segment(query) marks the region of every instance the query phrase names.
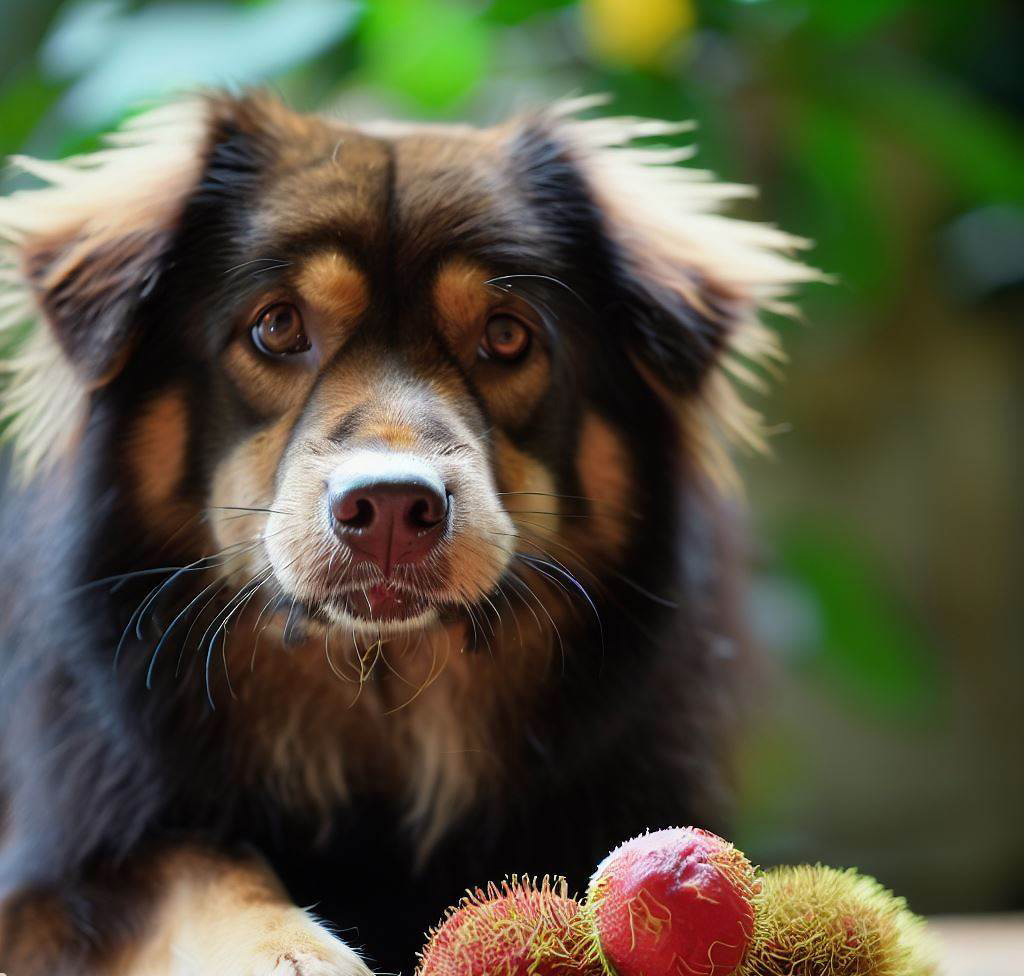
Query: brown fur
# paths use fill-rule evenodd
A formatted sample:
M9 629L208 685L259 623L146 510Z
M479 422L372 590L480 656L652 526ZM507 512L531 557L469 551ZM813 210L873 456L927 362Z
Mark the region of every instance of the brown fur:
M629 521L636 514L631 511L631 495L635 473L632 469L632 462L623 442L623 436L597 415L592 413L585 417L582 424L577 465L585 496L594 502L595 516L592 524L583 529L578 525L572 533L574 543L601 559L614 561L619 558L628 539Z
M165 539L200 514L181 500L178 491L185 470L189 421L189 413L184 391L172 390L151 403L136 421L126 456L131 467L139 505L145 513L144 524L149 525L158 537Z

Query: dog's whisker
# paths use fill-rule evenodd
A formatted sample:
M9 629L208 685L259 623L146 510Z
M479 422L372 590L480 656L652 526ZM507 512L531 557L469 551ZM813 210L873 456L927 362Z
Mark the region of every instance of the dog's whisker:
M411 681L404 675L396 669L389 659L386 652L382 646L380 658L389 672L400 682L411 688L417 688L416 683Z
M219 522L224 523L230 522L245 518L251 518L265 513L259 512L250 513L246 512L242 512L236 514L224 516L219 519Z
M571 556L579 571L587 575L594 586L603 592L607 589L604 583L596 573L587 565L587 561L579 552L562 541L558 536L556 531L542 525L531 523L525 523L531 530L540 530L550 537L545 540L547 544L556 546L563 550ZM555 558L527 533L512 533L492 531L488 534L504 537L511 537L520 542L534 547L543 555Z
M183 568L179 566L166 566L137 570L113 575L90 581L68 590L63 595L67 598L76 596L91 589L111 583L120 584L135 579L161 574L171 573Z
M243 269L250 267L257 264L263 264L265 267L258 269L256 273L260 273L287 268L291 265L290 261L285 260L278 258L256 258L241 263L231 267L223 273L225 277L235 274Z
M219 583L209 598L194 616L187 629L181 644L175 670L175 678L179 676L182 663L186 651L189 645L189 640L197 625L203 618L207 611L214 603L229 584L227 580L222 578L214 582Z
M382 638L379 633L377 638L373 645L367 648L363 654L360 650L356 642L355 647L356 658L359 664L359 678L357 692L348 708L353 708L359 699L364 686L369 680L375 667L382 643ZM369 659L372 652L373 658Z
M469 611L469 616L473 623L473 649L476 650L482 644L486 647L488 656L490 655L490 640L483 625L483 620L480 616L479 606L471 605L467 608Z
M183 569L190 569L195 564L189 564L185 566L168 566L142 569L113 575L90 581L77 587L71 588L65 592L65 596L69 597L77 595L84 591L109 583L115 583L111 592L115 592L132 579L164 573L173 573ZM235 543L203 559L214 559L226 553L237 546L249 544L249 539L242 543Z
M590 503L604 503L604 500L588 496L583 496L533 490L515 490L513 491L498 491L494 494L499 497L518 496L533 496L553 498L564 500L583 501Z
M168 550L176 539L184 533L195 522L203 520L206 517L202 511L198 511L183 521L183 523L163 542L158 551L163 552Z
M534 618L539 634L545 633L543 625L530 603L526 601L521 592L514 590L515 594L520 600L525 608ZM523 637L518 618L501 586L500 580L496 587L505 598L516 625L521 648L523 645ZM494 549L504 556L508 553L505 548L490 540L479 538L477 541ZM479 556L483 555L477 547L466 540L464 544L468 550ZM471 604L466 604L465 609L475 627L475 620L472 616L472 608ZM510 565L503 570L506 576L514 575L514 568ZM516 534L512 533L499 533L507 535L517 538ZM514 581L518 583L524 582L516 577ZM474 635L474 643L476 640L476 635Z
M437 668L437 649L436 642L432 644L432 656L430 668L427 677L418 687L414 694L404 702L385 711L384 715L391 715L409 706L421 696L430 686L434 684L445 670L451 651L449 642L447 646L447 651L441 665Z
M561 574L568 582L572 584L583 597L593 612L598 628L603 652L604 640L603 625L600 614L596 605L588 592L569 570L556 561L542 560L523 553L517 553L516 557L547 577L557 584L568 595L569 591L552 575L547 570Z
M476 622L472 607L471 605L467 605L465 609L471 623L473 635L472 636L472 641L474 648L478 642L478 638Z
M625 583L639 594L668 609L678 609L679 603L671 599L655 594L627 575L623 573L606 557L595 556L601 563L608 574ZM607 588L591 569L586 567L586 561L579 553L557 538L548 538L548 543L565 550L578 561L579 569L587 572L595 584L601 587L603 592L607 593ZM550 536L557 536L557 530L539 523L526 522L530 529L543 532ZM504 535L529 541L524 534L491 532L492 535ZM531 544L536 545L533 541L529 540Z
M612 604L632 622L638 629L652 640L656 640L645 623L637 618L615 594L595 572L588 567L582 557L574 550L556 539L549 539L549 544L556 545L573 555L578 562L578 571L586 573L596 588L600 589L603 600ZM661 606L671 609L679 608L677 603L652 593L615 568L608 559L601 559L605 571L629 585L641 595ZM549 558L554 558L550 553L545 551L537 542L525 535L516 536L522 543L530 545ZM492 533L507 535L509 533ZM538 525L534 528L544 528Z
M523 635L518 615L513 608L510 599L500 579L495 586L495 592L501 595L508 607L510 616L511 616L516 629L519 647L521 652L525 651L525 647Z
M252 590L249 595L243 602L238 612L239 617L242 616L257 593L267 581L273 578L274 572L272 567L268 567L269 575L265 576ZM227 624L225 624L224 634L226 641L227 633ZM227 664L225 660L225 671L227 668ZM229 680L229 689L230 687L230 677Z
M332 624L328 622L325 628L325 633L324 648L325 656L328 666L337 679L345 683L349 683L349 679L339 671L332 658L330 651L330 638L333 628Z
M204 510L208 512L215 511L224 511L239 512L245 514L279 514L293 516L295 513L285 510L259 507L237 506L207 506Z
M272 568L268 567L249 579L229 600L226 606L215 616L201 637L199 643L200 648L205 644L207 648L205 663L205 684L207 696L212 710L217 709L213 700L210 667L214 643L222 625L226 623L243 598L248 595L248 589L258 578L261 582L273 572ZM227 681L230 689L230 676L226 674ZM212 634L207 641L207 636L212 630Z
M510 573L510 578L519 582L534 600L536 604L547 618L559 646L563 670L565 669L566 652L560 629L546 606L530 585L528 581L524 579L513 569ZM538 624L543 634L544 630L538 618Z
M526 510L506 508L506 513L511 517L526 515L547 516L558 519L566 519L581 520L605 518L615 520L623 513L601 512L581 513L563 512L552 510Z
M141 640L143 636L141 629L143 619L146 613L155 603L162 593L178 579L187 572L204 570L216 565L220 565L232 559L245 554L259 547L261 541L257 540L246 544L243 548L234 551L227 555L218 554L214 557L204 557L184 567L176 572L167 580L154 589L138 612L135 629L137 639Z
M612 572L619 580L625 583L641 595L668 609L679 609L680 604L676 601L653 593L648 590L631 578L613 569Z
M254 628L256 631L256 637L250 662L250 673L254 673L257 653L264 633L271 624L273 619L273 613L268 619L266 623L259 627L259 623L267 609L273 604L279 603L284 596L284 588L282 584L278 582L276 591L262 608L257 618Z
M186 573L203 571L217 564L217 560L225 561L238 555L238 547L245 546L241 551L244 552L258 544L246 542L227 547L214 555L203 557L183 567L172 568L170 577L149 591L131 614L121 634L115 650L112 667L116 671L123 650L127 643L130 633L134 630L137 640L143 640L141 629L143 617L159 596L167 587Z
M548 551L535 540L524 534L520 537L520 541L535 548L540 554L543 560L548 560L555 565L549 567L557 570L567 575L574 586L578 588L588 601L592 602L590 595L563 562ZM551 539L547 541L564 549L578 561L582 571L588 574L598 586L602 586L599 578L587 567L585 562L578 552L556 539ZM525 558L532 559L536 558L520 552L515 555Z
M202 597L215 587L224 585L222 580L217 579L209 584L180 611L176 614L161 636L152 654L145 681L147 689L152 689L152 682L155 665L162 649L177 625L196 605Z
M496 623L500 624L501 620L501 615L497 608L486 593L481 596L481 598L490 608L494 614ZM491 624L491 630L492 636L497 640L497 635L494 624ZM493 658L493 651L489 644L488 651Z
M501 287L503 283L523 279L527 279L544 281L554 284L567 291L581 303L585 309L589 307L587 302L567 283L552 275L533 273L514 273L498 276L488 280L485 284ZM510 286L503 290L510 290Z
M561 672L564 675L566 671L567 663L567 654L563 638L559 627L549 609L531 587L524 581L527 589L534 597L537 603L550 623L551 631L554 635L558 648Z
M288 635L290 634L292 626L292 622L297 604L296 598L292 597L289 611L284 624L283 630L284 638L287 645Z
M577 591L581 594L591 610L598 626L602 649L604 654L604 631L600 613L590 593L569 569L560 561L536 542L526 537L521 537L521 541L536 548L547 559L540 559L521 552L516 552L514 556L555 583L571 602L571 595L559 580L546 571L544 567L558 573L570 582ZM580 565L598 582L598 578L586 568L581 558ZM569 547L563 546L567 551L574 552ZM573 553L579 559L580 555Z

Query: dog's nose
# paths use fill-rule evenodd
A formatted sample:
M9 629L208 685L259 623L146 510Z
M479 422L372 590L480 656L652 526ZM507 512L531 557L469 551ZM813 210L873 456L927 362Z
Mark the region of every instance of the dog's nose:
M449 507L448 496L443 482L429 466L411 459L406 463L389 460L359 471L338 471L328 485L328 501L332 525L337 536L348 545L356 559L374 562L387 577L395 565L421 563L444 533Z

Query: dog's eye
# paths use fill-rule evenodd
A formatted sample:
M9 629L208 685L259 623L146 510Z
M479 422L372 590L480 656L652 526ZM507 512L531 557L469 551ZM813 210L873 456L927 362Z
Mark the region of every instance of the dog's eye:
M251 329L251 335L254 345L264 354L276 357L282 357L307 351L310 347L310 342L304 331L301 315L296 306L285 302L279 302L264 308L259 314Z
M528 350L531 342L531 333L528 327L515 316L505 313L494 314L488 321L479 349L480 357L509 362L514 362L522 358Z

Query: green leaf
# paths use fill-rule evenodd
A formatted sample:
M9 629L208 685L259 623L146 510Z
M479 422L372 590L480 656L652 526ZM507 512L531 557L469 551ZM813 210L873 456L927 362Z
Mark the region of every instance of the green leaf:
M885 24L911 6L911 0L819 0L808 5L810 25L818 32L843 40L856 40Z
M22 150L25 142L60 94L61 87L44 80L36 69L23 72L0 92L0 157Z
M490 61L490 38L486 27L469 6L453 2L425 2L421 0L381 0L368 8L362 32L365 73L369 80L407 96L424 109L439 110L452 106L471 92L485 74Z
M864 127L845 107L810 98L796 104L788 117L789 127L785 134L793 172L787 183L787 194L801 198L792 209L805 213L809 222L798 229L815 241L814 262L820 267L838 277L841 287L866 295L876 294L891 284L899 272L885 232L886 215L879 212L880 198L871 180L875 169Z
M572 0L495 0L487 8L483 16L488 22L505 26L513 26L529 20L538 15L560 10L573 5Z
M91 1L67 8L43 46L39 57L45 72L54 79L75 79L61 105L62 115L79 129L110 125L130 106L143 100L206 85L237 85L257 83L276 77L328 49L354 28L360 8L354 0L273 0L253 6L236 6L224 3L157 2L132 10L122 4Z
M881 121L906 142L917 147L930 167L942 173L963 198L959 203L963 206L1001 202L1024 203L1024 138L1019 125L972 93L950 81L907 68L899 70L860 72L845 82L846 97L857 104L863 116Z

